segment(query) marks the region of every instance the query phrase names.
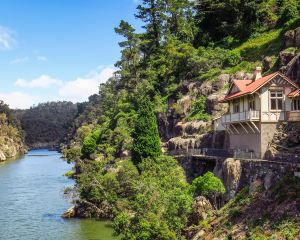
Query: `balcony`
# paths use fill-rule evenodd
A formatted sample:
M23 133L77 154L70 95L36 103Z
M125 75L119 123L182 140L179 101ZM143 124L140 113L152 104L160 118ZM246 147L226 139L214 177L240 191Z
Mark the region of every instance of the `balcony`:
M241 112L237 113L227 114L222 116L221 119L222 124L238 122L255 121L259 121L260 119L260 111L257 111L251 110L249 111Z
M300 110L296 111L293 111L287 112L287 120L290 122L295 122L300 121Z

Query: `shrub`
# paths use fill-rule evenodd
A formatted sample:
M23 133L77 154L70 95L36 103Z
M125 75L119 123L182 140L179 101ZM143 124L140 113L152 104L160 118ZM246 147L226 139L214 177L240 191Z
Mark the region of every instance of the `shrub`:
M155 115L153 110L153 106L148 98L145 98L140 101L138 108L138 114L137 119L133 133L133 142L132 151L133 161L137 164L141 162L143 158L150 157L157 157L161 154L160 139Z
M206 108L205 106L206 102L206 98L204 96L200 96L197 100L193 102L190 110L186 119L189 121L194 120L200 120L207 121L211 118L210 117L206 112Z
M81 152L83 156L84 157L88 158L91 154L95 153L96 149L97 146L96 141L93 137L89 136L84 139L83 146Z
M194 195L198 195L196 196L202 195L207 197L213 200L214 205L216 206L216 198L224 194L225 192L225 188L221 180L215 176L212 172L207 172L207 173L193 180L192 185L192 190L194 193Z

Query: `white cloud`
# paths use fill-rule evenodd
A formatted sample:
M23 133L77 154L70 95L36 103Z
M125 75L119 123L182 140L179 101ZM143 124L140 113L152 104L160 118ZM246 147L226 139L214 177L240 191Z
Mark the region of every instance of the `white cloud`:
M14 35L15 35L14 32L7 28L2 26L0 26L0 50L7 50L12 49L16 41L15 42Z
M29 57L23 57L21 58L17 58L11 61L10 60L10 64L19 64L27 62L29 59Z
M105 83L109 78L113 76L115 69L110 67L105 67L107 68L104 68L99 71L94 72L85 77L75 79L74 81L70 81L65 83L59 90L59 94L63 99L68 100L75 102L80 102L85 101L89 98L88 97L99 92L99 86L101 83Z
M5 103L9 104L10 108L17 109L25 109L29 108L38 101L38 97L33 96L25 93L19 92L12 92L10 93L0 93L0 99L4 101Z
M43 62L47 61L48 60L47 57L43 56L37 56L37 60Z
M17 80L14 85L18 87L27 88L48 88L54 86L62 86L63 82L59 80L49 77L51 76L45 75L41 75L41 76L35 79L28 81L29 80L19 79Z

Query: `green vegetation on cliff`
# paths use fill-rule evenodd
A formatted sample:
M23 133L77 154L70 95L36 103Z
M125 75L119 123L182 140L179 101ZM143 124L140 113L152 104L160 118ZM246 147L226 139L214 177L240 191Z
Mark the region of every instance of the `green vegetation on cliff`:
M167 1L161 0L143 0L137 9L136 18L142 22L144 31L138 34L129 23L122 21L115 31L124 38L119 44L121 48L121 58L116 64L118 70L115 76L100 86L99 95L93 96L83 112L75 121L74 138L68 147L63 149L64 156L76 160L76 168L77 188L80 194L78 213L86 217L92 216L113 218L116 233L123 234L124 239L182 239L182 230L186 227L192 201L192 192L182 169L173 158L160 155L157 127L151 105L156 113L170 113L180 115L183 121L196 120L210 121L207 111L206 97L199 92L194 92L192 107L184 114L179 114L177 101L187 94L186 83L201 84L206 81L214 82L220 73L234 73L240 70L249 71L262 62L264 57L270 56L275 64L282 46L281 39L284 32L299 25L299 2L295 0L241 1L229 1L208 0L202 1L176 0ZM213 192L203 192L213 198L224 192L221 184L213 178L209 179L217 185ZM203 194L201 178L193 184L197 190ZM139 99L148 99L152 102L140 104Z
M300 179L292 176L286 176L269 190L264 190L262 183L253 189L245 188L232 199L214 216L207 220L208 224L204 227L199 227L206 232L202 235L202 239L247 239L251 240L280 239L294 240L300 238L300 220L299 216L300 212L299 208L300 198Z
M13 158L16 157L21 154L25 153L24 139L22 130L21 129L20 124L18 120L12 110L10 110L7 104L6 104L2 101L0 101L0 162L5 160L9 158Z

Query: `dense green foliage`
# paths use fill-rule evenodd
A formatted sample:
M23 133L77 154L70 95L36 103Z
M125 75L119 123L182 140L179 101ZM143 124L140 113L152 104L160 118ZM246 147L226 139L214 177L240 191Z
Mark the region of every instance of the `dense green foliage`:
M181 231L186 225L192 199L192 193L196 195L203 194L215 202L217 197L223 194L225 190L222 182L210 173L193 181L192 190L185 179L184 172L174 159L161 155L157 122L155 114L174 113L181 116L183 121L197 120L210 121L210 116L206 113L207 98L196 92L190 93L186 86L190 83L214 82L220 73L234 73L240 70L251 71L266 56L271 56L275 63L281 47L281 38L284 31L297 26L299 15L298 0L267 0L227 1L210 0L200 1L178 0L144 0L137 8L136 18L142 22L143 31L138 33L131 24L123 20L115 30L123 39L119 44L121 48L121 58L116 64L117 74L99 87L99 95L92 96L88 104L82 105L82 114L76 118L73 130L74 138L64 152L67 157L77 160L76 167L77 186L81 199L101 209L104 205L110 212L109 216L114 218L114 228L118 234L123 234L124 239L181 239ZM185 114L177 102L186 94L194 95L194 100ZM91 215L100 217L96 210Z
M32 147L37 147L41 144L50 144L47 146L57 146L64 141L70 128L71 127L75 117L78 113L77 105L70 102L50 102L46 103L40 104L27 110L17 110L16 113L20 119L22 128L25 133L25 142L27 146Z
M194 179L192 183L192 190L196 196L205 196L213 200L213 201L216 206L216 198L222 196L225 192L225 188L221 180L215 176L212 172L208 172L202 176L199 177Z
M142 99L138 107L137 117L134 130L132 134L133 137L132 156L133 161L137 164L141 162L143 158L150 157L158 157L161 153L160 140L157 126L156 117L150 102L149 99Z
M206 121L210 119L210 116L207 114L205 105L206 99L204 96L200 96L197 100L193 102L189 113L187 117L187 120L201 120Z

